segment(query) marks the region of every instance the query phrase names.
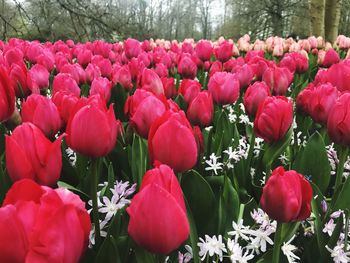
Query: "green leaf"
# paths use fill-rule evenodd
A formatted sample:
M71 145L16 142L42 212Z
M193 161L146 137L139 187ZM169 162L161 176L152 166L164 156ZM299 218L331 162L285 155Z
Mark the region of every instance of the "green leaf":
M186 207L187 211L187 215L190 227L190 235L188 240L192 249L193 257L193 262L195 263L199 263L201 262L199 256L199 249L197 244L198 242L198 237L196 225L194 221L194 219L189 204L185 198Z
M148 155L148 150L146 141L137 135L135 133L132 146L131 153L131 166L132 174L134 182L136 182L138 187L140 187L143 176L146 171L147 167Z
M263 162L265 166L266 167L270 167L274 160L280 156L290 144L293 132L292 128L291 127L285 136L285 137L280 140L277 142L270 144L268 144L265 152L263 158Z
M175 101L179 106L181 109L182 110L186 112L187 110L187 104L184 98L180 93L177 97L176 95Z
M328 159L324 141L319 132L315 132L309 139L304 149L298 154L296 159L293 165L293 169L306 176L311 175L311 179L318 187L322 193L326 192L330 181L330 177L331 167Z
M195 170L191 170L191 171L183 175L181 182L181 187L189 203L193 216L195 222L198 229L205 229L209 222L208 218L211 218L212 212L215 206L215 197L213 192L210 186L204 178Z
M78 189L73 186L70 185L64 182L60 181L57 182L58 187L64 188L70 190L74 192L79 193L86 197L87 198L89 198L89 195Z

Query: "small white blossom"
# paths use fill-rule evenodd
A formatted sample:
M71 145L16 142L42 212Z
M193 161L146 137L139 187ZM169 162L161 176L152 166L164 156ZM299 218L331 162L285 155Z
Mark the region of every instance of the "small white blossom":
M231 114L231 111L228 115L228 116L230 123L235 123L237 119L237 115L236 114L232 112Z
M259 246L261 251L264 252L266 252L267 248L267 243L271 245L275 244L274 243L273 240L269 237L271 234L275 232L275 230L271 228L268 228L265 230L260 229L256 230L251 230L250 234L256 237L252 238L251 239L251 243L255 246Z
M331 253L331 257L332 257L334 262L337 263L345 263L350 262L350 252L345 252L344 249L344 244L342 243L343 244L338 244L332 249L330 249L326 244L326 249Z
M210 171L210 170L214 171L215 175L218 175L218 170L222 170L223 163L221 163L217 161L220 157L221 156L217 157L213 152L209 157L209 160L206 160L205 163L210 167L206 167L205 169L206 171Z
M250 121L248 116L244 114L241 114L239 117L240 121L238 122L246 125L253 126L253 123Z
M234 236L235 240L236 243L240 237L241 238L245 240L249 240L249 237L246 235L250 233L249 227L243 225L243 219L240 219L238 223L237 225L237 223L233 221L232 223L233 231L228 232L229 235Z
M330 237L331 236L335 228L336 224L335 225L334 221L332 217L325 225L323 229L323 233L327 233Z
M249 250L247 250L246 249L245 254L242 247L236 242L234 240L228 239L227 243L227 247L229 251L229 256L232 263L246 263L250 260L254 258L254 255L249 253Z
M193 253L192 249L189 245L185 245L186 252L183 255L179 250L178 255L178 263L186 263L190 262L193 257Z
M222 241L222 237L220 234L217 238L216 236L210 237L207 235L205 235L205 241L201 238L199 238L200 242L197 243L200 249L199 253L199 257L200 255L202 262L206 257L208 253L210 257L216 255L218 256L220 261L222 261L223 257L223 252L227 252L225 245Z
M287 165L289 160L285 152L284 153L280 155L279 159L282 163L283 165Z
M93 225L91 230L89 234L89 248L92 248L95 244L95 226ZM100 220L99 223L100 221L100 235L101 237L105 237L107 236L107 232L103 230L106 225L106 222Z
M293 253L296 249L297 251L297 247L291 244L290 244L295 237L294 235L288 242L284 242L281 248L282 251L285 256L286 256L289 263L294 263L298 262L295 260L301 259Z

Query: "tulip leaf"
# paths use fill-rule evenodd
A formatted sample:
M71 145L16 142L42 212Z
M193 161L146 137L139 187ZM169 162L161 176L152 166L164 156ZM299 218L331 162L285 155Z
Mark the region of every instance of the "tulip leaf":
M293 169L302 174L306 176L311 176L312 183L315 183L322 193L326 192L330 181L330 177L331 167L328 159L324 141L320 133L316 132L310 137L304 149L299 152L293 165Z
M124 88L118 83L113 87L112 92L112 98L111 102L114 103L114 107L115 113L116 118L123 122L126 121L127 121L127 119L124 113L124 106L127 99L127 95L128 95Z
M181 186L184 193L191 209L196 225L199 230L205 229L209 222L208 218L210 218L213 210L215 206L215 197L213 192L210 186L204 178L195 170L191 170L191 171L183 175L181 182Z
M187 110L187 106L186 102L184 98L180 93L175 99L175 102L179 105L180 109L186 112Z
M137 186L140 187L143 176L146 171L147 167L148 150L146 141L137 135L135 133L131 151L131 167L133 179L136 184L137 182Z
M84 196L84 197L89 199L89 195L88 195L82 191L62 181L58 181L57 183L58 187L67 189L80 194Z
M280 156L290 144L293 132L292 128L291 127L285 136L285 137L280 140L277 142L270 144L266 145L267 147L263 156L263 162L265 166L266 167L270 167L274 160Z
M184 199L185 201L187 213L187 217L189 222L190 228L190 235L188 240L191 246L192 250L193 258L193 262L196 263L200 263L198 244L197 244L199 240L198 237L197 229L196 224L193 217L191 209L188 202L185 197Z
M98 252L94 262L97 263L103 262L106 263L110 263L121 262L118 248L114 239L113 236L109 235L108 235L105 239L100 248Z
M332 211L335 211L339 209L350 209L350 175L343 184L338 187L340 189L337 189L333 196L332 205Z

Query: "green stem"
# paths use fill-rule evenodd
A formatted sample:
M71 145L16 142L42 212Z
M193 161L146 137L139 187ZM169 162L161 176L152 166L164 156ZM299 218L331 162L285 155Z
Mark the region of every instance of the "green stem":
M250 172L250 168L251 162L253 155L255 143L256 135L255 137L255 133L253 130L250 141L250 145L248 153L247 161L246 166L246 170L247 168L246 174L249 174Z
M92 175L91 182L91 195L93 207L92 211L93 215L93 219L95 230L95 243L96 245L100 244L101 238L100 232L100 228L98 212L98 198L97 194L98 176L98 159L92 159L90 168L91 170L91 177Z
M166 256L164 255L156 255L156 262L161 263L165 263Z
M338 188L342 181L343 174L344 168L344 164L347 158L348 154L348 147L342 147L340 150L340 154L339 161L337 169L335 185L334 190L335 192L337 188Z
M282 237L282 228L283 224L281 223L277 223L277 227L274 238L274 243L273 254L272 263L279 263L280 254Z

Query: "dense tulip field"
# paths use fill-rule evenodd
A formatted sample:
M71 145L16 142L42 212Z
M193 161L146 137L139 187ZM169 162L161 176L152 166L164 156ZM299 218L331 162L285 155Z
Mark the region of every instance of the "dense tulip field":
M153 262L231 262L235 263L256 262L350 262L350 155L350 57L350 38L339 36L333 45L315 37L297 41L275 37L251 42L247 35L235 42L221 38L216 41L182 41L146 40L142 42L132 39L113 44L101 41L75 44L72 40L42 43L13 39L0 43L0 263Z

